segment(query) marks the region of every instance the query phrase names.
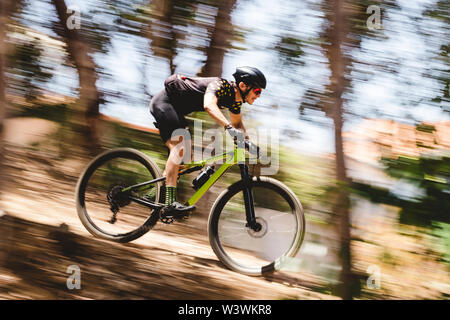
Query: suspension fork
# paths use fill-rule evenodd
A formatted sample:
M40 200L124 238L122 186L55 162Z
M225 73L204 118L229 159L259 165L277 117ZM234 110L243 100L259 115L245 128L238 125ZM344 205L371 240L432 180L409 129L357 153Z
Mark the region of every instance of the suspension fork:
M245 164L239 164L242 180L244 183L244 187L243 191L247 223L246 226L257 232L261 230L261 225L258 223L256 221L254 206L254 201L253 194L251 186L252 177L249 173L248 166Z

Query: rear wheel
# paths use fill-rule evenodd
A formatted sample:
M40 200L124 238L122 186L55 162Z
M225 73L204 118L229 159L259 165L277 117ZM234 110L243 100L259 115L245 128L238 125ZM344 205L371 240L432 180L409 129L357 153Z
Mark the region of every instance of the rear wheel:
M141 152L130 148L121 148L107 151L101 154L92 160L78 181L75 194L78 215L82 223L90 233L98 237L119 242L126 242L131 241L145 234L157 221L159 217L152 215L151 209L131 201L130 196L141 197L149 193L153 194L152 201L159 202L162 181L155 184L148 189L135 192L121 192L126 187L158 178L162 176L159 168L148 156Z
M274 179L266 177L254 177L250 185L253 194L256 222L258 227L255 231L247 226L243 191L245 187L242 181L232 185L220 195L212 207L208 225L209 240L214 251L221 262L231 269L244 274L256 276L272 272L281 268L287 257L293 257L298 251L305 235L305 221L302 206L293 192L282 183Z

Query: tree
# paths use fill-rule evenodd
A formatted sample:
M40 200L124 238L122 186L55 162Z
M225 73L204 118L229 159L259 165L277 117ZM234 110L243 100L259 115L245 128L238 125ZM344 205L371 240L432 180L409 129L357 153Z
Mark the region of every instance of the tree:
M346 111L345 106L347 100L343 97L350 92L352 88L351 70L355 61L351 52L360 47L362 37L367 36L371 33L366 26L367 15L366 10L369 5L365 0L352 1L340 0L325 0L322 5L325 15L326 27L323 33L322 47L325 53L331 73L329 83L324 93L317 94L314 90L307 90L308 100L300 107L310 107L322 109L332 120L334 125L335 162L336 182L335 194L332 205L332 211L338 221L337 222L340 245L341 272L340 276L339 295L344 299L352 299L359 285L355 274L352 269L351 238L350 202L349 185L352 180L348 177L344 151L343 128Z
M236 3L236 0L226 0L218 2L218 11L216 16L215 23L212 29L210 40L210 43L206 50L206 61L200 72L199 71L198 76L221 76L222 74L223 62L225 54L230 46L231 36L232 38L233 27L231 23L231 13Z
M450 45L447 38L450 21L448 15L450 5L448 1L438 1L431 5L424 13L424 15L433 18L438 23L442 22L443 26L447 31L442 33L443 36L437 36L436 29L421 31L426 36L441 44L439 51L434 59L435 60L441 61L440 67L437 71L430 68L426 76L436 79L441 85L441 89L437 96L432 98L432 102L437 103L439 107L441 107L443 111L450 112L450 78L448 75L450 71L450 59L449 55L450 51Z
M345 74L349 61L344 55L342 50L348 31L348 27L347 23L349 16L346 10L344 0L332 0L327 3L330 7L326 15L329 22L328 27L325 34L328 41L324 43L331 73L329 87L331 94L325 107L328 116L332 118L334 125L335 153L335 162L336 178L338 182L338 187L332 210L339 220L338 224L339 228L340 244L340 255L342 267L340 278L340 294L343 299L352 299L352 285L354 281L351 268L350 229L350 220L349 195L346 186L350 180L347 175L344 155L342 131L343 125L343 96L348 84Z
M90 55L91 51L90 47L82 38L76 28L69 28L68 22L70 17L67 7L64 0L51 0L55 7L59 21L59 26L57 33L65 39L67 46L67 50L77 70L79 78L79 105L84 114L85 123L81 125L82 130L82 134L85 140L84 145L91 154L97 153L100 148L100 142L98 134L100 94L96 84L96 81L98 77L94 60Z
M169 59L168 60L171 74L175 73L176 67L174 63L174 59L176 54L177 42L177 34L174 29L175 17L175 0L156 0L149 3L150 12L152 17L150 26L147 34L151 42L151 49L154 55Z
M340 245L340 256L342 268L340 276L339 295L344 299L352 299L359 285L356 275L352 269L350 209L349 188L351 180L347 173L346 157L344 152L343 129L345 118L350 114L346 107L352 89L353 81L359 79L355 72L359 71L355 64L359 62L354 53L359 48L363 38L367 37L378 38L381 33L372 32L366 25L369 15L366 11L371 4L381 4L381 0L370 3L365 0L352 1L342 0L323 0L321 9L325 15L325 27L319 41L326 57L331 74L327 87L322 91L312 87L307 89L300 106L301 114L305 108L322 110L333 121L335 152L336 185L332 205L332 212L337 220ZM382 1L385 6L396 7L395 1ZM369 64L365 63L365 68Z
M174 63L174 58L176 54L176 34L173 27L174 4L172 0L160 0L156 1L152 1L151 4L154 13L158 19L152 26L153 30L152 35L152 47L153 51L156 56L160 56L168 58L171 72L171 74L175 73L176 67ZM163 35L159 36L155 31L158 26L167 34L166 36Z
M450 191L450 157L444 155L440 156L424 153L419 156L410 156L400 155L387 157L383 157L381 162L385 168L385 172L390 176L394 178L401 179L420 191L415 194L410 196L402 195L385 188L379 188L363 182L353 182L352 187L355 193L366 198L375 203L382 203L398 207L400 208L400 214L399 223L404 224L427 228L431 228L434 222L450 224L450 201L448 195Z
M224 57L230 45L233 30L233 26L231 23L231 13L236 3L236 0L226 0L222 1L218 1L217 8L217 13L214 24L211 29L209 46L205 50L206 58L206 62L196 76L205 77L221 77L223 72L223 65ZM207 213L211 207L215 199L214 193L208 192L198 205L198 211L200 212ZM210 126L214 128L219 128L216 122ZM198 147L207 147L208 142L205 141L203 146L195 146Z
M10 66L11 64L11 74L15 74L9 78L9 87L18 94L24 97L27 102L34 102L36 98L39 94L43 85L49 81L53 77L52 68L42 63L43 53L43 48L38 39L34 38L34 40L14 41L14 49L12 53L8 55Z
M2 1L0 4L0 174L3 175L4 171L2 168L4 153L3 138L4 126L4 122L6 107L5 82L6 56L6 28L7 24L8 12L7 7L11 1ZM2 175L0 178L0 185L2 185L3 179Z
M352 182L352 188L354 193L375 203L385 204L399 208L399 224L410 225L420 228L434 238L433 243L441 257L441 261L450 266L450 215L450 200L448 196L450 189L450 157L444 155L440 156L424 153L415 157L399 155L395 157L383 158L381 162L385 167L386 173L390 176L405 181L420 191L414 195L408 196L397 194L389 189L377 187L363 182Z
M7 43L6 39L7 31L7 25L9 21L11 13L12 14L20 3L20 1L10 0L2 0L0 3L0 192L5 178L4 175L4 171L2 169L4 158L5 151L3 142L4 130L4 123L6 116L7 107L6 90L6 84L5 77L7 61Z

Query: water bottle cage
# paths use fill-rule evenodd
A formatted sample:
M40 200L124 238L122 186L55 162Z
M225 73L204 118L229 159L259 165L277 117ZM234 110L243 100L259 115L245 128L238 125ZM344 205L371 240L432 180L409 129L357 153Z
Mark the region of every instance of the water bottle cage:
M212 166L208 166L208 167L201 171L197 177L193 180L192 185L193 183L193 188L196 190L200 189L206 181L208 181L211 176L215 171L213 167Z

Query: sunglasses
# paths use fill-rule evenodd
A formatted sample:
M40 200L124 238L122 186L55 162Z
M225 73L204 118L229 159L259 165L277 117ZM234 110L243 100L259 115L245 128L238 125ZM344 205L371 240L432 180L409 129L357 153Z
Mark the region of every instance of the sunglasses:
M259 96L261 94L262 90L261 88L257 88L253 90L254 94Z

